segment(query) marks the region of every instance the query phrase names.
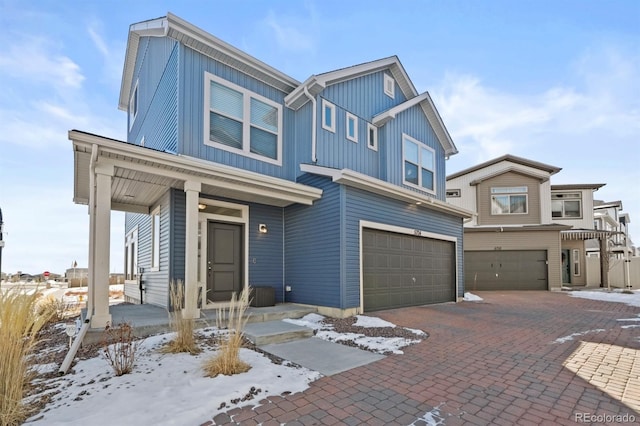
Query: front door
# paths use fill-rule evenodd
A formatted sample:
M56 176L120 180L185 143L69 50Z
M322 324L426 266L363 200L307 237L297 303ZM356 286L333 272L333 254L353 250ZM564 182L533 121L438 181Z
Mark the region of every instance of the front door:
M206 268L207 274L206 293L207 303L222 302L230 301L234 292L239 295L243 287L243 272L242 258L243 248L243 225L217 222L209 220L207 224L207 263Z
M562 249L561 258L562 256L562 282L567 284L571 283L570 263L570 250L566 249Z

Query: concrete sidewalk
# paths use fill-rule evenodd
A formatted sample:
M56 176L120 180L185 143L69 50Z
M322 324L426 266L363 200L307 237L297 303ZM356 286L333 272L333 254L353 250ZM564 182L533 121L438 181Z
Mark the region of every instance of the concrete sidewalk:
M620 319L637 320L640 309L623 304L574 298L564 293L530 292L478 292L484 301L400 309L380 312L375 315L401 326L425 330L430 337L419 344L404 348L405 355L391 355L374 362L317 380L304 392L293 395L274 396L260 401L257 406L234 409L222 414L213 414L207 425L218 424L309 425L313 424L424 425L429 421L449 425L541 425L561 425L581 423L611 424L625 421L638 424L640 420L640 343L637 323Z

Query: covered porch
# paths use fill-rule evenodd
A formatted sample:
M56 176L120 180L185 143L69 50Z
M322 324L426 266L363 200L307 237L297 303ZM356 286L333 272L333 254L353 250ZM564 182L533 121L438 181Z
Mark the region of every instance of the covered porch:
M296 203L310 205L322 196L322 190L287 180L256 173L173 153L164 152L72 129L68 135L73 144L74 160L74 203L88 205L90 218L89 231L88 286L86 320L92 329L98 329L114 323L114 313L109 310L108 296L110 252L111 211L151 214L151 209L168 190L184 191L186 199L184 221L184 278L185 292L184 315L189 318L201 318L201 310L198 306L199 271L198 250L198 221L200 197L221 198L264 204L268 206L285 207ZM244 259L244 286L248 285L248 259Z
M584 268L584 274L588 273L586 258L586 241L591 240L596 240L599 248L600 270L600 287L609 287L609 257L608 240L617 232L611 231L583 229L570 229L561 231L561 238L562 248L565 249L565 242L568 243L578 241L582 242L582 251L581 256L583 260ZM591 280L587 277L584 284L586 286Z

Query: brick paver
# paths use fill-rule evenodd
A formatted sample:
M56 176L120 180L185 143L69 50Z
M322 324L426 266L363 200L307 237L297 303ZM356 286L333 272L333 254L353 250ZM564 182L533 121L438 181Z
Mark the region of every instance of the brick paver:
M268 410L247 407L233 410L223 415L212 414L213 424L338 424L378 424L391 425L428 424L431 418L448 425L464 424L491 425L575 424L586 418L598 424L633 418L640 423L640 328L623 326L628 324L617 319L636 318L640 313L640 308L621 304L573 298L563 293L535 292L478 292L485 302L475 303L469 302L383 311L372 314L402 326L421 329L429 333L429 338L418 344L404 349L405 355L393 355L371 364L317 380L304 393L269 399Z

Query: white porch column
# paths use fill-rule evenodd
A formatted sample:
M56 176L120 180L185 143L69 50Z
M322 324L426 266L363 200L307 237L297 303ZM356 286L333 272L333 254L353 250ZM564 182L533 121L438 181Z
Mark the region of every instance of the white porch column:
M90 276L89 289L93 290L93 297L89 296L93 303L93 310L91 320L91 328L102 328L111 323L111 316L109 312L109 277L110 255L110 225L111 203L111 183L114 172L114 166L97 164L95 168L95 207L93 213L90 217L90 231L94 237L89 239L93 242L93 248L90 252L92 269Z
M186 194L186 211L185 226L186 229L185 242L185 305L183 315L186 318L199 318L200 312L197 306L197 293L198 285L197 274L198 262L197 258L198 230L198 212L199 194L201 190L201 182L187 181L184 184L184 190Z

